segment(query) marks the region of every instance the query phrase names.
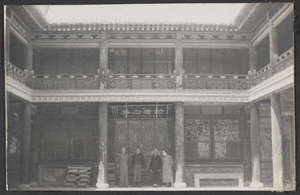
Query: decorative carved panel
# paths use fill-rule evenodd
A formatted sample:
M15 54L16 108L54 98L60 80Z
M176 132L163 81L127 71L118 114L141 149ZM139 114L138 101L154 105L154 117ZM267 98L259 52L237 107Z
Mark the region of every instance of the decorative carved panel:
M184 125L185 133L184 137L185 139L185 154L186 158L209 158L210 156L210 143L211 145L210 136L210 120L208 119L185 119Z

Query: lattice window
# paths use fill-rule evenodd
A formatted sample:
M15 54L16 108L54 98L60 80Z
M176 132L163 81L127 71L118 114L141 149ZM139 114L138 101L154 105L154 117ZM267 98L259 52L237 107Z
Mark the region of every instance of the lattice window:
M207 119L186 119L185 122L185 153L187 158L209 158L210 156L210 142L211 144L210 137L210 121Z
M214 156L216 158L240 158L240 147L239 126L239 121L236 119L216 119L218 120L214 120L214 147L215 145Z
M241 143L239 129L239 119L217 119L213 118L199 119L186 118L184 126L185 130L185 157L188 159L210 158L219 159L239 159L241 154L240 147Z

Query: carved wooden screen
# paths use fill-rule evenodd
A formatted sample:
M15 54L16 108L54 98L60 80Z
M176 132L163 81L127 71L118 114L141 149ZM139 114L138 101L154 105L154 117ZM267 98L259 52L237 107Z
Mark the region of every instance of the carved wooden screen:
M173 120L167 119L142 119L138 120L134 119L117 119L109 121L115 124L115 151L116 155L120 153L122 146L126 147L129 153L134 153L137 147L140 147L145 155L148 156L151 154L151 151L156 148L159 150L168 150L169 144L168 134L169 130L169 123L173 122Z
M185 130L185 157L188 159L241 159L241 149L240 128L239 119L225 119L212 117L210 118L186 118L184 126Z

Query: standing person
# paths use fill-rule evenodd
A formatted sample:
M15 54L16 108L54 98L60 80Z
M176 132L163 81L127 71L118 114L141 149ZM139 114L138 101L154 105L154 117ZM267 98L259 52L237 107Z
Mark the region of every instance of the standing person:
M128 187L128 180L129 182L128 175L129 160L129 156L126 152L126 148L124 147L121 148L122 152L119 156L118 158L119 174L119 183L121 187Z
M138 186L141 187L142 170L144 167L144 158L141 152L140 148L137 148L135 153L134 154L132 158L131 165L131 166L133 169L134 174L133 178L134 186Z
M163 151L162 163L163 179L163 183L165 183L167 187L172 187L173 185L174 180L173 173L173 167L174 163L172 157L169 155L168 155L166 151Z
M160 172L162 167L162 163L161 159L158 155L158 151L156 148L153 152L153 156L152 156L150 161L149 168L153 175L152 174L153 178L153 187L157 187L159 182L159 172Z

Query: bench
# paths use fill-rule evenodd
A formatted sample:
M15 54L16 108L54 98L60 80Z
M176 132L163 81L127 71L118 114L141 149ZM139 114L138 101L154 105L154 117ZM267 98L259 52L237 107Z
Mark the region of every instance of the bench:
M201 179L238 179L238 187L243 187L244 185L244 177L243 173L197 173L193 175L195 176L194 177L195 187L200 187L201 185Z

